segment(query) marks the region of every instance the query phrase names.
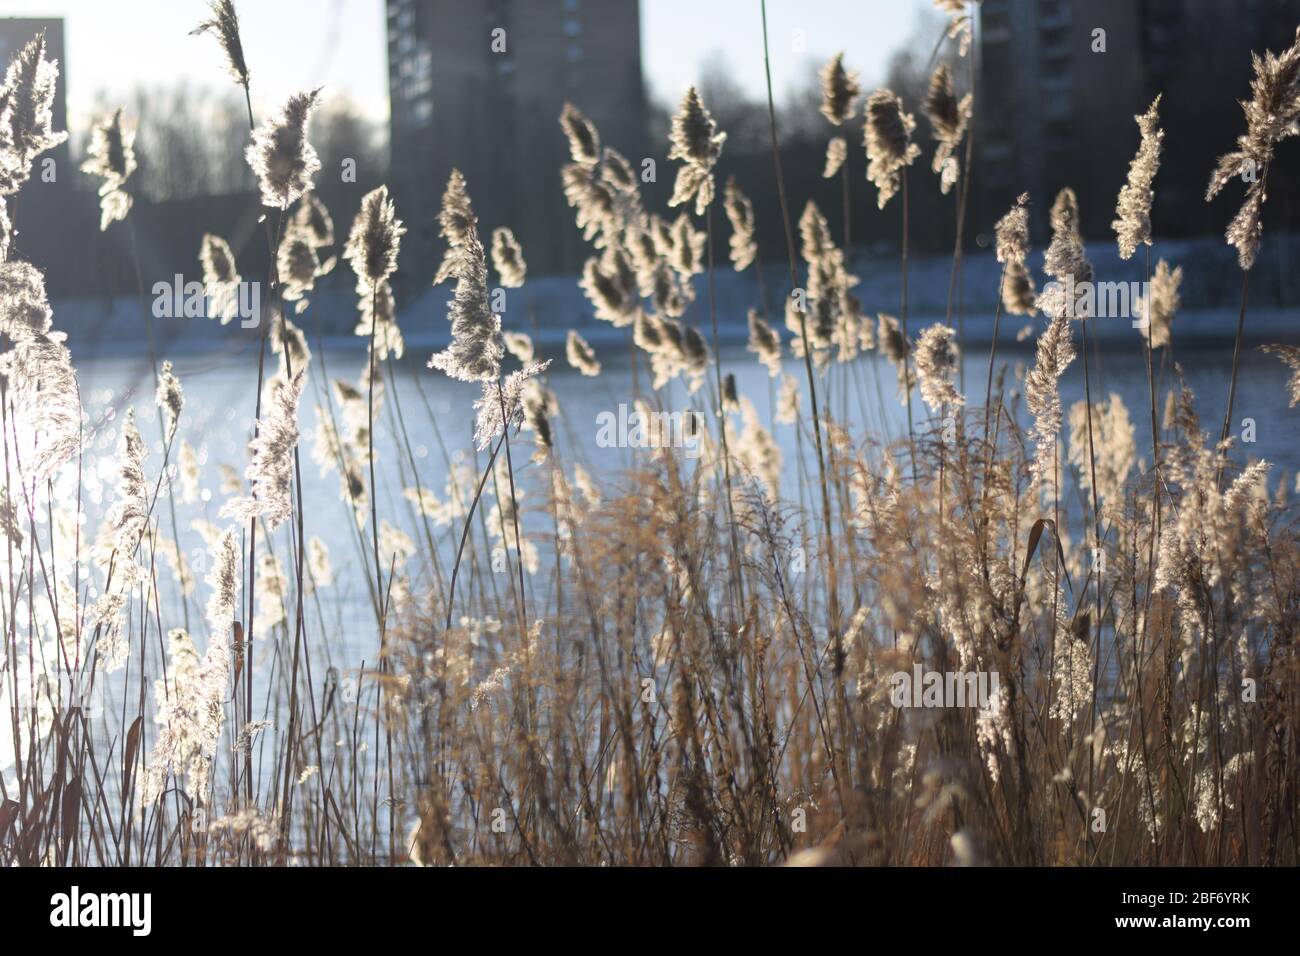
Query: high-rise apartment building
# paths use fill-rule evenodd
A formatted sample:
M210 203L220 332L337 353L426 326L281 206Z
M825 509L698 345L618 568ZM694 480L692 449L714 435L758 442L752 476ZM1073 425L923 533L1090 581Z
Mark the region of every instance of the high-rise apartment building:
M596 124L604 141L633 158L644 154L647 116L641 66L638 0L387 0L393 186L400 214L412 230L404 242L403 271L424 280L434 273L440 248L435 217L450 169L458 167L466 177L485 242L490 229L503 224L514 229L532 270L543 272L580 267L581 245L560 187L560 168L567 159L567 147L557 121L564 103L570 100Z
M978 109L981 193L989 204L982 217L999 216L1022 190L1031 192L1037 228L1043 232L1052 199L1062 186L1072 185L1079 194L1085 234L1104 236L1113 217L1115 201L1140 138L1134 115L1145 111L1159 93L1165 159L1156 183L1155 228L1165 234L1205 233L1218 228L1231 203L1211 208L1201 200L1217 155L1229 151L1245 127L1238 101L1250 97L1251 51L1280 50L1292 44L1300 18L1300 0L985 0L979 5L981 70Z

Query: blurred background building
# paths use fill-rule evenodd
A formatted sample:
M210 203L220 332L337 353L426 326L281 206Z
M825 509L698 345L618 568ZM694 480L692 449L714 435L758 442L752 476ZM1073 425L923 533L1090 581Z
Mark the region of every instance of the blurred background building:
M1052 199L1060 188L1071 184L1079 195L1085 235L1096 237L1107 235L1117 196L1140 137L1134 116L1146 111L1157 94L1166 136L1153 216L1161 234L1183 236L1212 232L1220 228L1230 201L1210 207L1202 199L1216 157L1230 150L1245 124L1238 101L1250 96L1251 51L1280 50L1292 44L1300 18L1299 0L985 0L980 5L980 62L977 188L985 202L980 223L1006 209L1021 191L1031 192L1037 230L1043 235ZM1293 177L1271 181L1269 212L1293 223L1299 211Z
M464 172L485 239L496 226L509 225L521 242L530 267L542 273L580 268L583 251L560 188L560 168L569 157L558 119L565 101L571 101L596 124L604 141L632 159L646 154L647 112L642 73L638 0L387 0L391 131L391 181L399 209L410 230L403 244L403 272L407 280L426 285L440 257L436 218L443 189L453 166Z
M287 0L267 5L241 0L250 51L261 42L252 107L261 121L288 91L324 82L324 102L311 119L309 136L322 161L315 189L333 214L341 241L366 191L387 182L406 226L398 282L401 307L419 303L443 253L436 216L451 168L465 173L485 241L497 225L515 230L534 278L559 276L567 290L590 252L562 195L561 168L570 157L557 118L568 100L594 121L603 139L635 164L654 159L657 181L642 184L646 209L667 215L676 163L667 159L669 121L688 82L696 85L728 139L715 171L719 187L732 175L753 201L760 254L772 278L782 273L785 240L772 160L761 39L751 0L711 0L694 12L674 0ZM1152 219L1158 238L1198 240L1178 255L1188 267L1188 297L1213 304L1234 296L1232 254L1219 237L1238 205L1232 197L1203 202L1210 170L1245 127L1238 101L1250 95L1251 53L1289 47L1300 19L1300 0L985 0L978 4L974 69L944 37L949 21L927 0L775 0L771 56L786 72L774 91L784 180L795 218L810 199L823 211L836 238L844 234L842 183L822 177L828 138L847 136L854 266L882 302L894 301L902 202L877 210L862 151L861 104L848 129L835 129L821 116L818 69L839 47L867 90L888 85L917 117L916 141L922 149L909 196L911 250L920 257L952 253L957 193L941 194L929 163L934 138L922 108L931 74L941 60L952 69L959 95L976 86L975 158L965 239L972 258L989 245L993 225L1022 190L1030 193L1040 251L1053 196L1067 184L1079 193L1085 237L1109 244L1115 201L1140 138L1134 118L1160 93L1164 148ZM266 275L269 266L260 203L244 156L249 124L243 93L221 70L214 42L189 35L195 14L159 0L120 0L139 22L107 52L92 42L110 28L97 6L74 8L65 0L24 0L38 17L0 20L0 66L42 29L60 69L54 124L70 131L70 141L52 152L54 178L35 176L12 205L20 255L43 264L51 294L62 299L135 295L137 257L146 281L194 271L203 232L228 238L244 275ZM79 172L93 123L119 106L138 128L131 222L98 230L97 181ZM1300 178L1287 142L1270 177L1265 254L1252 279L1252 302L1300 300L1289 249L1300 225ZM350 332L356 321L351 271L344 267L322 279L312 312L326 331ZM276 46L289 21L302 30L303 63L284 64ZM202 71L155 66L153 54L204 58ZM859 28L866 9L890 39L874 50ZM571 324L575 305L538 315L540 323ZM418 307L442 309L442 292ZM130 71L130 80L113 87L118 69ZM811 47L795 45L807 26Z

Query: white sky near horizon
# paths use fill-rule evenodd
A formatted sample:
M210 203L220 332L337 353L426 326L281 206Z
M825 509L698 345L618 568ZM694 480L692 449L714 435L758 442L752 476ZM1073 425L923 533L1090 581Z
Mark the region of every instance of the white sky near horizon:
M138 87L154 87L184 82L196 89L228 94L234 87L224 73L216 43L211 38L186 35L207 14L204 0L0 0L0 17L63 17L65 24L65 76L70 126L83 129L100 100L120 101ZM385 121L388 113L385 0L245 0L237 4L246 56L253 76L255 107L260 111L299 90L324 84L326 96L339 90L370 118ZM919 11L932 8L931 0L768 0L768 20L774 88L778 100L806 78L808 71L842 48L867 85L883 79L886 59L908 36ZM753 97L765 95L758 0L641 0L643 65L650 96L674 104L706 62L720 56L738 85Z

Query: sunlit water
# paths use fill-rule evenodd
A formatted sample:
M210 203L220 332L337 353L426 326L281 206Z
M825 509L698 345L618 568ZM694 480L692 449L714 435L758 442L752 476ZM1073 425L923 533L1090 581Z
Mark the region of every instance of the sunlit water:
M305 534L327 544L336 581L306 608L313 649L348 667L378 650L375 619L357 548L369 548L368 527L359 529L341 494L337 471L321 472L309 454L321 407L323 376L317 354L300 410ZM202 539L189 525L197 517L223 526L220 463L243 472L254 407L257 355L251 350L218 362L193 354L174 361L187 396L180 434L197 449L203 465L201 501L175 504L182 550L196 567L207 567ZM471 407L477 391L424 367L422 352L396 368L398 400L422 487L447 499L448 460L465 459L481 468L487 457L474 457ZM554 424L559 460L568 471L576 460L595 476L609 481L633 463L633 451L597 442L601 415L633 402L632 375L625 347L597 348L604 367L599 378L581 377L558 355L549 372L562 412ZM86 509L92 528L111 499L113 461L125 402L133 405L152 453L145 470L153 477L163 458L147 361L138 357L101 358L78 364L90 419L99 423L87 461ZM1241 436L1243 420L1253 419L1255 442L1238 446L1239 456L1264 458L1275 464L1274 483L1300 466L1300 412L1288 408L1285 367L1274 358L1250 348L1243 353L1234 413L1234 434ZM856 438L906 435L906 410L897 398L893 370L883 361L867 354L852 373L837 365L819 384L819 398L837 420L848 421ZM419 551L397 570L409 576L416 595L429 580L424 529L402 489L415 486L396 432L392 395L385 395L375 417L379 517L408 532ZM1106 350L1091 371L1094 402L1113 392L1123 397L1135 428L1139 459L1148 462L1150 443L1147 381L1143 353ZM751 400L780 445L784 460L781 495L797 503L801 479L794 427L770 422L771 379L742 346L723 347L722 370L735 373L740 393ZM549 521L540 513L548 472L529 462L534 445L526 432L511 443L528 538L534 540L542 560L529 588L543 595L553 557ZM1231 349L1202 349L1177 356L1187 383L1195 392L1203 429L1216 435L1221 426L1231 364ZM365 350L343 345L326 350L328 376L356 383L365 362ZM987 352L980 347L965 362L965 386L972 406L981 406L987 371ZM434 528L444 576L452 564L460 526ZM1083 367L1076 358L1061 384L1064 408L1083 397ZM707 385L693 397L676 381L668 388L667 408L704 408ZM1008 392L1016 385L1015 365L1033 363L1033 353L1022 347L1003 346ZM278 528L270 543L288 573L292 569L290 527ZM787 357L786 370L799 379L805 417L809 406L802 364ZM201 633L201 593L190 609L191 626ZM156 510L165 534L171 534L170 509ZM913 412L919 426L927 411L914 395ZM648 383L643 363L637 369L642 390ZM801 448L812 468L807 432Z
M305 535L326 543L335 581L307 597L304 607L313 693L320 696L327 681L361 679L362 665L374 666L379 647L378 629L360 549L370 547L368 526L359 527L333 470L322 473L310 455L327 377L357 383L366 362L365 350L352 340L335 340L322 351L318 342L300 412ZM197 518L224 527L221 464L244 472L258 377L255 344L172 356L187 397L179 435L197 449L202 467L198 501L174 501L179 544L200 584L184 606L169 572L160 566L159 613L163 630L187 624L202 648L209 637L202 609L207 599L207 548L192 524ZM421 486L447 500L448 461L462 460L479 472L487 458L472 447L472 405L477 390L423 367L429 348L412 346L396 371L397 403L389 390L376 412L378 516L409 534L417 552L395 569L410 582L411 599L429 604L431 569L423 524L402 491L416 485L394 422L399 405ZM93 535L111 501L124 410L133 406L151 454L144 466L152 488L163 459L149 359L136 356L76 357L83 398L90 422L81 489L87 533ZM561 349L551 348L550 382L562 408L555 429L558 460L570 476L576 461L607 487L634 462L634 451L598 442L601 417L635 401L627 343L592 337L604 371L596 378L583 377L568 367ZM1249 347L1242 356L1232 431L1240 438L1245 419L1254 421L1254 443L1238 445L1237 456L1265 458L1275 465L1270 481L1291 483L1300 461L1300 411L1288 408L1287 371L1277 359ZM892 368L881 359L866 354L852 367L834 366L818 386L820 400L859 442L906 436L906 412L896 393ZM770 408L775 383L741 344L723 348L722 365L771 429L783 453L782 497L795 504L811 490L800 474L814 474L803 364L787 357L786 371L799 381L805 425L801 444L792 425L771 425ZM544 616L554 562L552 524L540 507L546 499L549 470L530 462L533 440L527 432L511 442L526 536L538 548L539 569L527 579L534 616ZM1123 398L1134 424L1139 459L1149 461L1149 410L1145 360L1139 345L1129 350L1108 348L1091 368L1094 402L1115 391ZM1182 350L1176 358L1194 392L1204 431L1218 435L1227 394L1231 347ZM255 718L272 721L271 734L283 735L287 718L271 690L285 678L287 640L267 641L265 595L258 594L260 629L255 632ZM105 740L118 736L135 711L139 684L139 662L134 656L124 677L101 682ZM976 409L983 403L988 351L976 345L964 361L965 391ZM259 555L269 546L292 581L293 528L283 524L269 539L259 534ZM449 574L462 525L457 521L433 528L441 574ZM1017 365L1033 363L1029 348L1004 342L997 365L1007 367L1008 404L1012 404ZM679 380L664 390L664 407L706 409L709 384L692 396ZM1062 382L1064 408L1083 397L1083 369L1077 358ZM146 677L149 687L161 671L157 629L151 615ZM479 587L461 570L456 614L479 614L466 601ZM162 535L172 534L172 502L164 501L153 511ZM476 517L476 557L484 577L491 568ZM132 641L138 641L141 608L131 602ZM100 582L97 572L82 596L91 601ZM649 380L643 360L636 373L643 392ZM918 429L924 427L925 408L913 402ZM13 761L0 742L0 771ZM1168 389L1173 371L1156 369ZM509 585L501 578L497 593L509 595ZM490 481L484 502L494 500ZM268 375L277 362L268 355Z

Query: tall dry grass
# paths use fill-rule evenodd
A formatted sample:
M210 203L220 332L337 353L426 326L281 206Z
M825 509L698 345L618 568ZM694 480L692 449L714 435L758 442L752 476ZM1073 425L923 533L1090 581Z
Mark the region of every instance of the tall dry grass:
M223 483L223 527L193 518L198 461L188 441L182 386L166 363L155 371L164 461L154 463L131 417L115 458L113 506L98 529L82 522L85 477L96 465L69 350L54 327L39 267L13 255L8 214L0 218L0 401L4 438L0 804L0 861L7 865L670 864L1297 864L1297 619L1300 608L1300 540L1282 476L1206 435L1171 354L1178 277L1163 263L1144 309L1151 446L1141 448L1122 400L1092 395L1086 310L1056 289L1034 296L1025 197L998 223L999 300L972 307L1043 317L1032 369L1010 370L990 348L982 407L960 383L961 253L970 174L972 106L941 67L926 105L939 136L932 182L910 167L921 151L907 107L887 90L865 101L865 164L879 206L910 189L957 187L950 313L959 321L909 334L906 299L873 320L854 293L849 219L871 209L854 190L846 138L832 138L826 175L842 174L846 232L838 243L812 203L793 228L772 107L773 180L743 185L780 194L790 286L775 285L791 340L777 333L742 184L726 184L732 268L753 271L764 302L749 315L750 350L768 371L767 421L724 367L717 330L713 167L726 141L694 89L673 124L677 218L647 210L632 166L574 106L559 118L571 145L563 186L592 252L580 281L599 318L627 331L634 394L607 396L652 417L686 412L677 441L616 450L595 479L583 462L579 409L563 409L529 338L487 307L492 275L464 176L452 174L441 210L453 342L411 380L423 409L400 406L402 339L391 282L403 227L385 189L364 197L343 253L358 278L358 338L368 349L358 380L329 376L329 354L294 322L311 322L310 294L335 261L333 220L310 190L318 165L309 141L310 92L258 127L234 5L218 0L208 23L246 97L271 259L247 472ZM0 95L0 212L10 211L36 157L63 137L49 127L56 70L38 38L13 60ZM1223 161L1215 192L1250 158L1270 162L1286 116L1300 111L1293 51L1263 60L1241 153ZM340 660L338 562L311 529L342 515L353 553L343 559L375 620L364 661ZM104 229L129 218L133 135L120 110L97 131L87 171L103 178ZM893 674L914 669L1000 677L983 707L895 707ZM1160 149L1153 104L1115 223L1125 254L1151 245L1150 202ZM442 431L425 389L439 373L481 385L472 448ZM1091 279L1072 192L1055 198L1049 278ZM228 244L207 235L201 257L212 317L228 321L240 282ZM839 56L824 70L827 120L847 130L862 92ZM489 242L498 285L526 297L525 249L502 229ZM300 446L310 436L312 463L341 479L337 500L304 502ZM449 479L432 488L407 429L417 423L433 435ZM211 546L205 575L187 568L176 528L186 518ZM598 353L572 332L566 358L597 387L604 385ZM1258 239L1262 184L1229 234L1242 249ZM784 488L779 429L793 430L798 488ZM952 41L968 56L970 13L949 2ZM906 435L886 434L886 400L908 408ZM1063 376L1083 377L1086 400L1062 407ZM379 474L403 489L400 515L380 494ZM318 429L299 435L300 402L316 406ZM375 432L383 415L395 440L381 458ZM695 302L695 277L706 274L707 302Z

